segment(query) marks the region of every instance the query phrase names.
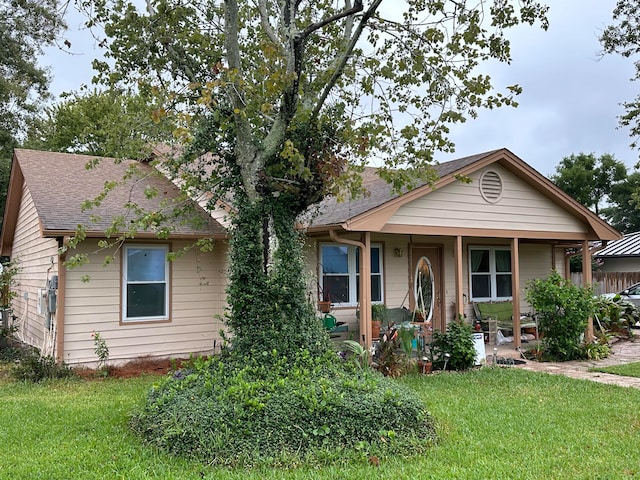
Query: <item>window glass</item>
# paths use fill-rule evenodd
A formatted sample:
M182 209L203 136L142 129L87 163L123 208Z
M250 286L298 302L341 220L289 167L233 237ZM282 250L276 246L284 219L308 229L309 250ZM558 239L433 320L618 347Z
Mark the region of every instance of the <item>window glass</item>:
M326 245L322 247L322 265L323 273L327 274L344 273L348 273L348 247L344 246L336 246Z
M497 297L512 297L512 277L509 273L509 275L497 275L496 278Z
M130 284L127 288L127 318L140 317L150 317L165 316L165 300L166 286L163 284Z
M124 255L123 296L123 321L132 321L168 319L168 273L169 267L167 259L168 248L164 246L125 246Z
M127 276L129 282L150 281L164 281L165 275L166 252L162 249L138 248L129 248L127 251Z
M331 301L333 303L347 303L349 300L349 276L325 276L323 280L323 300Z
M472 278L472 294L473 298L491 298L490 279L490 275L473 275Z
M498 300L512 297L511 252L509 248L499 247L470 247L469 254L470 286L472 299L493 300Z
M496 250L495 252L496 268L496 272L511 272L511 252L508 250Z
M471 272L490 272L489 251L487 250L479 250L471 250Z
M331 244L322 244L320 248L321 260L321 266L320 270L322 291L321 295L325 298L330 297L332 303L354 305L359 302L359 249L354 246ZM371 249L371 297L373 302L381 302L383 298L383 283L382 250L380 245L373 245Z

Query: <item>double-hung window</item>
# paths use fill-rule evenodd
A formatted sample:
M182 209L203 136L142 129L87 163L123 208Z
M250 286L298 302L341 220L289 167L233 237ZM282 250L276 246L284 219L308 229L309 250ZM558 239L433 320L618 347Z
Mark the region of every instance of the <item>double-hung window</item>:
M125 245L123 255L123 293L122 318L124 322L156 320L167 320L169 308L169 264L167 259L168 251L168 246L144 245Z
M512 298L512 287L511 254L510 248L506 247L469 247L469 269L471 281L471 299L477 301L507 300Z
M320 247L320 269L319 273L321 289L321 300L330 300L333 304L342 305L356 305L359 301L360 249L354 246L332 243L322 243ZM371 245L371 296L372 302L383 302L383 280L382 249L381 245Z

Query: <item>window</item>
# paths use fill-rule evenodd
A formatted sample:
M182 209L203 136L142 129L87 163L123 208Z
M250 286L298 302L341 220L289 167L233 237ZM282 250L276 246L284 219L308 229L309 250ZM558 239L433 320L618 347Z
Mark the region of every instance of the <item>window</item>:
M124 247L123 266L123 321L168 320L169 294L169 266L167 258L168 250L167 246L130 245Z
M469 254L469 268L471 280L471 296L473 300L479 300L483 301L492 300L506 300L512 298L511 252L509 248L501 247L470 247Z
M359 300L359 277L360 249L354 246L349 246L341 244L321 244L320 249L321 262L319 274L321 281L323 300L326 299L337 305L356 305ZM383 302L382 261L382 245L371 245L371 294L372 302Z

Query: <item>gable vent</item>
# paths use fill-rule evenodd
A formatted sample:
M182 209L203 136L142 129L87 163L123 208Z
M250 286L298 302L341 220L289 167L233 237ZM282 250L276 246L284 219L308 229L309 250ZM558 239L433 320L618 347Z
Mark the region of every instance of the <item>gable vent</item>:
M480 192L483 198L489 203L495 203L499 201L503 193L503 187L502 180L498 173L490 170L483 173L480 179Z

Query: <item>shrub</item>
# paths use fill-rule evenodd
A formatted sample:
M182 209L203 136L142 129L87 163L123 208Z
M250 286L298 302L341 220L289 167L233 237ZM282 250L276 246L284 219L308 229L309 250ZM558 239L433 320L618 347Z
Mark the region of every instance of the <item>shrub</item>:
M409 446L412 442L424 449L435 435L432 420L423 403L414 393L370 370L362 370L351 362L341 363L335 354L317 358L304 352L291 360L266 351L261 358L237 359L230 357L198 361L186 370L178 371L149 393L146 403L132 418L132 428L150 443L175 454L193 457L210 464L283 464L296 465L301 462L326 461L343 459L347 449L354 452L397 447L401 442Z
M464 370L473 367L475 362L476 353L473 341L473 334L471 326L466 324L461 320L448 323L445 333L434 330L430 350L434 368L443 369L445 367L452 370Z
M603 296L596 297L595 302L595 310L594 319L603 329L614 332L624 332L628 334L630 328L637 320L639 316L638 308L632 303L623 299L619 294L612 298L608 298Z
M41 356L40 351L36 348L31 348L19 361L17 365L13 368L11 373L13 378L24 381L39 382L49 379L57 379L70 377L75 374L69 367L64 364L57 364L54 358L50 356Z
M581 339L586 328L588 319L594 312L594 300L591 288L579 287L564 279L554 270L546 280L537 279L529 283L525 291L527 300L537 312L539 320L539 330L542 335L542 343L544 351L553 359L562 361L576 359L581 357Z

